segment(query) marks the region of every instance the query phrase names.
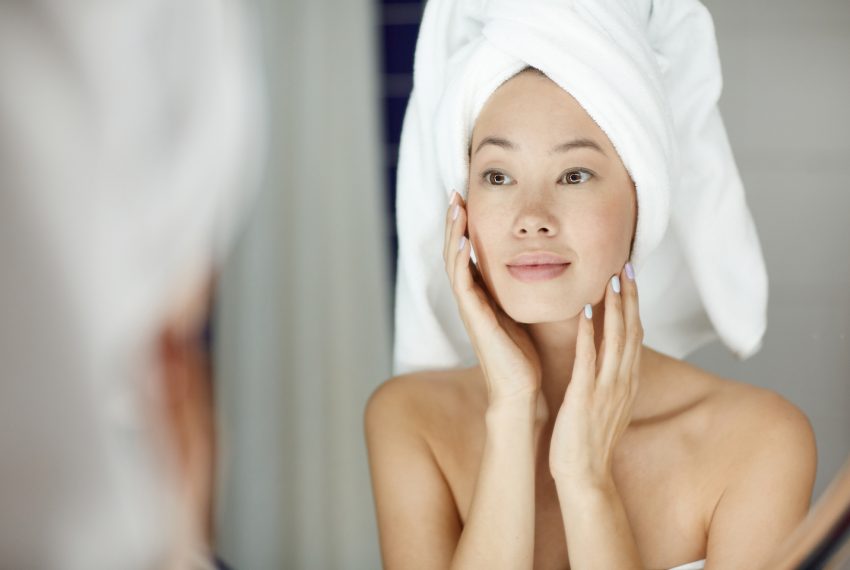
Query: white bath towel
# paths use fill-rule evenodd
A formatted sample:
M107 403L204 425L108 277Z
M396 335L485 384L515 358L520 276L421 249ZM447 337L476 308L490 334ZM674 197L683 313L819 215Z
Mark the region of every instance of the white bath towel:
M402 130L398 173L397 217L399 248L396 294L394 373L474 364L475 357L458 312L441 256L445 213L453 188L465 195L469 167L466 151L477 114L497 87L526 66L536 67L571 94L608 136L636 185L639 212L632 261L636 269L646 346L680 358L717 337L742 360L758 351L766 327L767 275L758 238L717 104L723 83L712 18L699 0L429 0L426 4L415 53L413 87Z

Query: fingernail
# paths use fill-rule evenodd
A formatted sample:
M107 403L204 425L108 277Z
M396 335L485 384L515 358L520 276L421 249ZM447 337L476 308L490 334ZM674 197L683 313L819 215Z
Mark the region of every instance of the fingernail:
M614 275L611 280L612 286L615 293L620 293L621 290L619 277L616 275Z
M450 202L453 203L457 203L458 194L456 190L454 189L452 189L452 194Z
M459 251L463 250L464 247L466 243L466 239L468 239L464 236L461 236L459 243L458 250Z
M633 268L631 263L628 261L625 265L625 269L627 276L630 280L634 280L635 276Z
M584 308L584 312L585 316L588 320L592 318L592 307L590 304L586 304Z
M457 204L453 207L452 214L452 220L456 220L457 217L459 212L459 204Z

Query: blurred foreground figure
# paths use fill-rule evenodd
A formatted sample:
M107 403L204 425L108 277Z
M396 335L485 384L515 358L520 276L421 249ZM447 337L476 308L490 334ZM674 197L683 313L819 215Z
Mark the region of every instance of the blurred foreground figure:
M0 491L0 568L65 570L203 568L208 564L212 456L209 375L200 341L214 275L255 188L263 140L256 38L246 6L236 0L87 0L83 1L7 0L0 3Z

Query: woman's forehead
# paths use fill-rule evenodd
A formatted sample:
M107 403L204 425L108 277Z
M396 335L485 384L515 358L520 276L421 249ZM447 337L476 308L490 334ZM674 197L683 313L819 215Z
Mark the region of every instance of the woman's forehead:
M482 140L493 137L510 141L518 145L534 147L541 146L548 147L571 140L584 139L594 141L606 151L613 151L613 147L605 134L575 98L546 76L527 71L515 76L501 85L485 103L475 122L469 148L473 153Z

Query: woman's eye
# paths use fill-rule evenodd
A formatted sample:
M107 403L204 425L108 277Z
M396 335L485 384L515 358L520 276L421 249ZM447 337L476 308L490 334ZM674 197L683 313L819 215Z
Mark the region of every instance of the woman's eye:
M590 172L582 169L568 172L563 175L562 180L567 184L579 184L588 180L592 175Z
M486 171L483 176L486 182L492 185L504 185L510 182L507 181L513 180L509 176L503 173L496 171Z

